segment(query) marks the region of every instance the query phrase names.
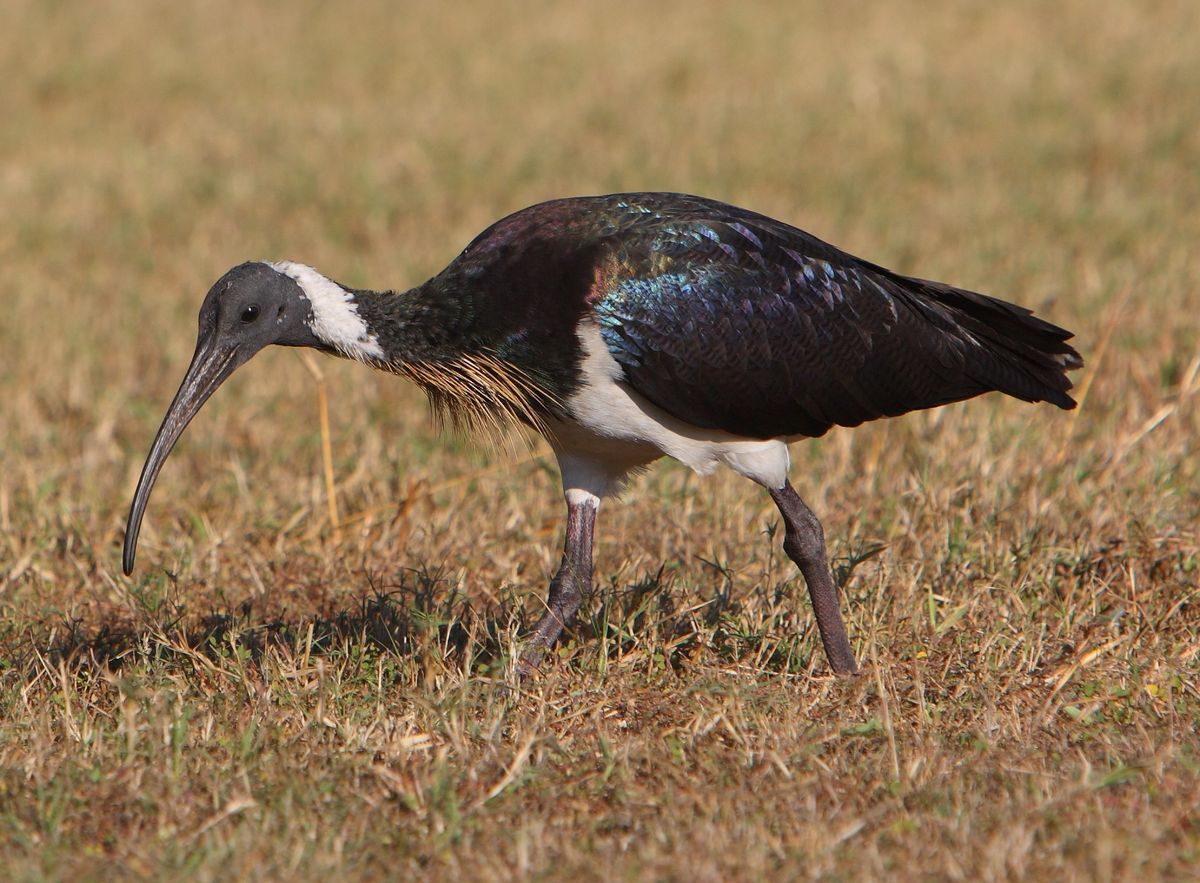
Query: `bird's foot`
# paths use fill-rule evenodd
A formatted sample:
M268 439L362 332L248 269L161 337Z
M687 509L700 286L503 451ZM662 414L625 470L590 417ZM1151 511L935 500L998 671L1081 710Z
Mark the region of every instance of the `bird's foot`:
M532 678L539 670L544 654L543 648L537 647L526 647L522 652L516 666L516 673L519 680L523 682Z
M556 642L560 636L566 623L566 618L561 611L551 606L539 621L523 648L517 666L517 673L521 680L525 680L536 674L546 653Z
M834 675L840 679L849 680L854 678L861 674L861 670L852 658L848 664L831 665Z
M818 626L823 647L833 673L839 677L850 678L859 675L860 671L839 614L834 622L822 621L818 615Z

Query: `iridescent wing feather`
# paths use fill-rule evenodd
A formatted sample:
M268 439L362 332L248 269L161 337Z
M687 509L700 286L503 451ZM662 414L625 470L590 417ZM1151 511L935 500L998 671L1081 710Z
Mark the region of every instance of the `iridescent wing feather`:
M896 274L855 258L789 225L723 204L693 197L656 203L665 197L647 195L620 206L633 220L622 223L594 293L592 308L603 338L631 388L671 414L694 425L754 437L819 436L834 425L853 426L868 420L962 400L996 388L1023 399L1073 407L1064 370L1080 364L1066 331L1032 316L1028 310L987 296Z

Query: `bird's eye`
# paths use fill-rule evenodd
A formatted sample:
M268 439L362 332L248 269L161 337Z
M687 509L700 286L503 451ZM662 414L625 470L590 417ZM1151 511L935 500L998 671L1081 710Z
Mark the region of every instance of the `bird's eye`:
M257 319L260 313L260 307L256 304L251 304L244 308L241 314L240 318L243 323L250 323Z

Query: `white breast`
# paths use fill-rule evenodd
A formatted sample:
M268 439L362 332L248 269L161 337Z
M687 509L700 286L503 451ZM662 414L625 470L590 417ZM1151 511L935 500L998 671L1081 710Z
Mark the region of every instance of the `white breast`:
M618 492L627 473L666 454L704 475L722 464L768 488L777 489L783 486L790 463L785 441L750 439L715 430L701 429L678 420L636 393L624 382L622 369L612 356L594 324L585 324L578 333L585 355L582 367L583 386L564 403L575 424L552 423L552 443L558 455L565 488L582 490L600 497Z

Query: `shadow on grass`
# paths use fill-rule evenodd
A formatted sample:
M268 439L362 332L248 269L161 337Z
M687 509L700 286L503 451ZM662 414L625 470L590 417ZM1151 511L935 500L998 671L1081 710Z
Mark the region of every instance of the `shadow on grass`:
M479 609L437 571L415 570L402 573L398 584L385 589L373 587L370 593L345 605L331 604L315 612L266 611L247 600L233 611L215 607L195 614L176 604L168 615L130 607L114 608L96 619L49 620L30 624L0 639L0 651L14 668L31 672L44 666L118 671L133 664L166 663L200 653L212 658L233 653L259 666L271 647L289 654L323 656L350 654L358 648L400 657L410 657L433 645L449 660L470 653L472 668L502 663L520 614L515 595Z
M91 619L29 621L0 636L0 656L12 670L31 676L39 670L65 668L117 671L130 665L182 663L199 653L211 659L233 655L258 667L272 648L290 656L347 657L367 652L409 659L434 652L449 666L500 675L522 637L544 610L538 594L506 588L486 604L473 601L439 569L403 570L396 585L372 587L367 595L293 613L248 600L233 609L215 606L200 612L169 604L153 609L132 605L115 607ZM575 622L564 634L563 645L579 665L596 653L611 660L639 657L677 671L703 653L727 663L750 663L765 670L796 672L808 668L816 645L814 630L797 615L807 602L793 593L788 601L782 585L734 597L728 585L706 601L679 587L660 569L626 585L598 586L585 601Z

